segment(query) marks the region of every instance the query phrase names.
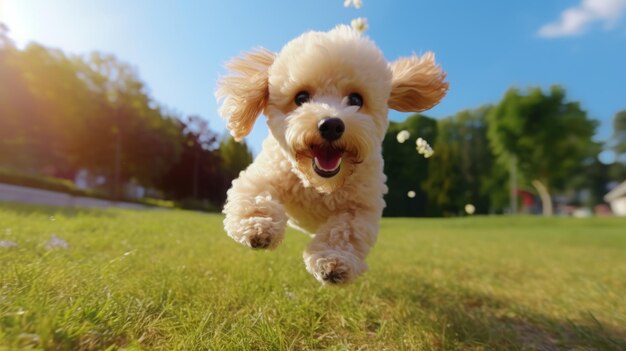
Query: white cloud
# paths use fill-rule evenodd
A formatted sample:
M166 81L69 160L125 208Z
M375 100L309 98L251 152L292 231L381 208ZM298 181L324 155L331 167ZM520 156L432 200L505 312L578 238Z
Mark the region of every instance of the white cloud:
M564 10L559 20L542 26L538 32L539 36L549 38L578 35L582 34L589 29L590 25L595 22L599 22L604 24L605 29L609 29L614 26L621 17L626 7L626 0L582 0L580 5Z

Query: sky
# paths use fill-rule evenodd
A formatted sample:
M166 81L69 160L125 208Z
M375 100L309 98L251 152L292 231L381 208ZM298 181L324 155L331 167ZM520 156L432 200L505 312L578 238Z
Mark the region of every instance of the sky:
M436 0L363 0L362 8L344 7L344 0L293 1L281 0L247 1L85 0L0 0L0 21L8 25L11 37L21 48L32 41L79 55L97 51L114 54L123 61L135 66L156 101L185 116L195 114L209 120L211 128L221 134L225 133L225 122L219 118L214 93L218 78L226 73L224 65L229 59L253 48L264 47L276 52L290 40L309 30L327 31L339 24L348 24L356 17L367 18L369 26L366 34L378 44L387 59L433 51L448 76L450 91L440 104L424 114L439 118L499 101L509 87L548 87L556 83L565 86L569 99L580 101L590 117L601 121L596 140L606 140L612 132L612 119L617 112L626 108L626 0L540 0L518 1L485 0L481 1ZM247 141L257 154L267 133L264 118L260 117ZM409 114L391 112L390 119L403 121Z

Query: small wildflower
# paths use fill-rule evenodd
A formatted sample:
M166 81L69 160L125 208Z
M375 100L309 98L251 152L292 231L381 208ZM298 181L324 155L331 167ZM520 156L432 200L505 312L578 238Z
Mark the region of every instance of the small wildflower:
M430 157L434 154L434 150L431 147L424 139L420 138L419 137L416 141L417 148L416 146L416 148L418 153L423 155L426 159Z
M474 205L472 204L466 204L464 210L465 208L465 212L470 215L474 214L476 209Z
M407 131L407 130L403 130L398 133L396 138L399 143L403 143L410 138L410 132Z
M344 7L348 7L352 5L357 9L361 8L362 6L362 0L344 0Z
M13 248L18 247L18 244L16 242L5 240L0 240L0 248Z
M351 25L353 29L357 30L357 31L362 33L366 31L368 28L368 23L366 18L364 18L360 17L351 21Z
M60 238L55 234L53 234L51 238L51 239L46 242L46 248L49 249L53 249L58 248L62 249L66 249L70 248L68 242Z
M407 196L410 198L415 198L416 194L416 192L412 190L410 190L409 192L408 190Z

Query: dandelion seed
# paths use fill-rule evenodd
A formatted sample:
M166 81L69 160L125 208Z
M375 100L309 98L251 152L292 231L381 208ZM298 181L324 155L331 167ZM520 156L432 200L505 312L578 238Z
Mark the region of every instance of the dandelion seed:
M403 130L398 133L396 138L399 143L403 143L410 138L410 132L407 131L407 130Z
M416 192L412 190L410 190L409 192L408 190L407 196L410 198L415 198L416 194Z
M351 25L353 29L357 30L357 31L362 33L366 31L368 28L368 22L366 18L364 18L360 17L351 21Z
M474 214L476 209L474 205L472 204L466 204L464 209L467 214L472 215Z
M416 141L416 149L419 154L422 154L425 158L429 158L430 157L434 154L434 150L431 147L424 139L420 138L419 137Z
M352 5L353 6L357 9L361 8L362 6L362 0L344 0L344 7L348 7Z

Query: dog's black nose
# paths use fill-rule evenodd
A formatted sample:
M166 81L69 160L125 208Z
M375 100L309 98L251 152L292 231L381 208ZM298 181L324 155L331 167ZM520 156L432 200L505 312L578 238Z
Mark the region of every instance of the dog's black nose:
M318 124L318 129L323 139L330 142L334 141L340 138L345 130L345 126L342 120L333 116L332 118L325 118L321 120Z

